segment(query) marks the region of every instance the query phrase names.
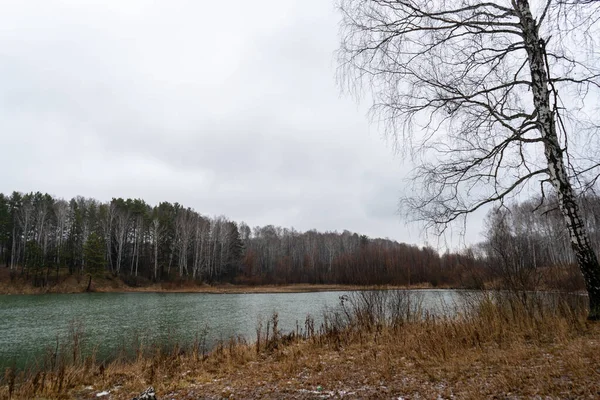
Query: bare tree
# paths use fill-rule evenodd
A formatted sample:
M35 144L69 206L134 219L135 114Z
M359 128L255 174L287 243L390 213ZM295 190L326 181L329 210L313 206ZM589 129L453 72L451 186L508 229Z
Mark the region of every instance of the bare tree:
M500 208L492 211L488 216L486 224L487 229L484 247L487 253L487 259L490 266L502 280L502 284L505 289L520 291L537 290L542 280L540 268L544 266L548 266L541 250L541 243L531 229L531 225L522 226L520 213L511 211L506 208ZM532 219L533 214L529 211L528 216Z
M27 256L26 252L27 248L27 243L29 240L31 227L34 216L34 208L29 197L24 198L20 208L17 214L18 221L21 228L22 235L23 260L21 266L21 273L23 273L23 269L27 261ZM19 253L17 250L17 263L18 261Z
M106 256L111 274L116 272L113 265L112 248L113 224L114 226L117 212L116 204L112 202L101 206L101 210L100 227L103 235L104 241L106 248Z
M65 200L61 199L55 201L53 207L56 218L55 238L56 254L56 279L58 282L59 270L61 265L63 248L63 243L67 236L67 228L69 213L69 204Z
M117 209L115 213L115 224L114 233L117 246L117 256L115 273L120 274L122 263L124 250L126 242L128 229L130 224L130 214L128 210L121 209Z
M599 2L595 1L459 0L432 1L424 0L340 0L342 41L339 53L341 84L359 95L366 86L373 97L373 112L385 125L398 149L409 149L420 162L412 178L420 194L403 202L418 218L443 231L450 223L492 202L501 202L538 183L543 195L548 184L555 191L579 266L585 279L590 301L589 319L600 319L600 264L591 246L577 198L597 180L600 167L597 155L600 122L596 110L600 88L600 66L596 43L600 38Z
M192 273L194 280L204 272L203 267L205 264L205 248L208 240L210 229L210 221L198 214L195 219L194 237L193 274Z
M152 220L150 224L150 231L152 239L153 247L153 278L156 282L158 279L158 254L159 244L162 236L165 230L163 226L161 226L159 218L156 215Z
M140 248L143 242L144 222L143 216L138 214L132 217L132 221L133 225L132 227L133 239L132 237L133 244L131 260L130 275L138 276L139 256L140 252Z
M178 255L179 276L188 275L188 251L192 237L195 225L193 209L182 209L177 213L177 217L175 222L176 234L176 240L178 247Z

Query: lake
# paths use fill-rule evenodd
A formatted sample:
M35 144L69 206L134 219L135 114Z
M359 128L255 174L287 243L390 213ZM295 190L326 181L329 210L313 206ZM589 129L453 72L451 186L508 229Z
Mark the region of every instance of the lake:
M232 294L183 293L96 293L28 295L0 295L0 372L10 365L20 369L43 359L45 355L68 341L70 331L82 330L82 347L89 353L94 348L99 359L113 356L122 350L134 349L141 343L159 343L168 347L177 343L186 345L203 336L202 332L206 331L206 343L209 348L218 341L241 335L249 341L254 341L259 319L263 321L263 332L267 321L275 311L279 316L279 328L285 332L296 330L297 323L302 329L307 315L311 315L315 321L315 328L321 324L325 308L339 307L339 297L349 292L314 292L308 293ZM413 292L422 294L423 309L434 310L442 304L452 304L459 299L459 292L448 290L417 290Z

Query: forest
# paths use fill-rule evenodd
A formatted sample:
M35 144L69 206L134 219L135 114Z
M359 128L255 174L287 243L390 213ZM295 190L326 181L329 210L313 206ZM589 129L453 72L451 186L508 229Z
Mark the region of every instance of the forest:
M0 256L11 277L21 277L36 286L51 285L57 281L61 272L94 276L119 276L127 283L134 285L150 282L192 281L209 283L260 284L289 284L293 283L375 285L424 285L451 287L480 288L487 285L525 289L552 288L579 290L583 285L561 216L551 199L541 208L538 198L489 211L483 241L459 252L440 253L431 246L421 247L349 232L303 232L271 225L252 227L243 222L230 221L226 216L209 217L177 203L162 202L156 206L149 205L144 200L115 198L105 203L90 198L76 197L68 201L38 192L25 194L14 192L10 196L0 194ZM596 249L600 248L600 197L592 195L583 199L588 229Z

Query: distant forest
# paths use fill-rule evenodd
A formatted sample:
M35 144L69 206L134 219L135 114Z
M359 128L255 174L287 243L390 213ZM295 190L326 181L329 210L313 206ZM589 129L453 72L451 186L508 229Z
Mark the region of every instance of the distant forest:
M271 225L250 227L243 222L234 222L223 216L211 218L178 204L165 202L152 206L140 199L114 199L106 203L78 196L68 201L37 192L25 194L14 192L9 196L0 194L0 258L13 276L25 277L38 286L52 285L61 270L68 269L69 274L114 275L131 282L146 281L160 282L190 280L212 283L261 284L316 283L371 285L387 284L400 285L428 284L432 286L479 287L491 284L531 289L539 286L578 289L582 284L564 227L564 222L550 200L541 208L535 200L493 210L488 214L484 241L461 252L440 254L430 246L421 247L349 232L303 232ZM589 230L596 246L600 248L600 197L588 196L584 200Z

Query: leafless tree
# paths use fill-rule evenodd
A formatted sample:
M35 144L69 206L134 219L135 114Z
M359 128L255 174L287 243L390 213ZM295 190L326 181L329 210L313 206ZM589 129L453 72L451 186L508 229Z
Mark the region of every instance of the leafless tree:
M350 232L319 232L315 230L304 232L272 225L252 229L245 223L237 224L224 216L210 218L182 205L163 202L152 208L142 200L115 198L105 203L79 196L67 202L39 192L24 194L14 192L3 212L0 194L0 235L10 235L0 238L1 251L10 251L7 257L12 263L10 274L15 277L20 271L15 270L21 265L20 275L26 279L30 277L36 282L42 277L42 269L46 267L45 283L49 282L50 266L56 266L56 282L60 281L60 269L68 267L69 274L100 273L104 269L131 282L130 278L152 279L156 281L189 280L212 282L234 282L251 284L290 283L392 284L423 283L457 285L463 281L462 271L487 271L483 262L470 261L448 252L442 259L433 249L401 244L388 239L373 239ZM598 221L589 226L591 232L598 232ZM596 197L592 213L600 203ZM529 241L533 244L539 235Z
M487 261L496 274L501 278L504 288L521 292L538 289L542 279L540 271L541 267L549 265L544 258L544 254L539 238L531 231L530 226L524 228L521 223L519 213L503 208L498 208L489 214L486 223L488 229L484 246L487 253Z
M130 214L128 210L117 209L115 213L114 233L117 246L117 257L115 270L116 274L120 273L122 264L123 256L127 237L127 233L130 223Z
M117 208L115 204L111 202L106 204L101 207L101 212L100 225L106 248L106 257L110 271L114 274L116 272L113 265L112 252L112 247L113 225L115 225L115 221L117 213ZM125 221L120 221L118 226L122 226L121 223ZM122 249L122 242L121 247Z
M175 222L176 241L178 246L178 257L179 275L181 276L188 275L188 251L191 241L195 226L194 213L192 209L180 209Z
M144 223L142 215L137 215L132 218L132 233L133 237L132 240L133 244L131 260L130 275L138 276L139 256L140 252L140 248L143 241Z
M36 224L35 229L36 235L35 239L44 249L44 255L45 253L45 246L42 246L43 241L46 227L47 229L47 219L49 215L50 210L49 209L49 204L43 201L41 201L36 204L36 219L35 217Z
M501 202L539 184L542 196L549 187L555 192L578 263L585 279L590 301L589 319L600 319L600 266L586 230L577 196L591 187L598 178L600 167L598 160L599 133L600 58L597 51L600 34L600 1L522 0L340 0L339 7L342 13L339 59L341 85L360 94L367 88L373 99L373 114L384 124L398 149L409 149L419 164L412 175L419 194L402 202L429 226L443 230L452 222L492 202Z
M202 272L207 272L202 268L205 264L205 250L207 246L210 230L210 221L198 214L195 220L194 236L193 265L193 271L192 275L194 279L200 276Z
M53 206L56 219L56 234L55 243L57 248L56 257L56 264L60 266L61 258L61 254L63 243L65 239L66 235L66 231L69 213L69 204L65 200L61 199L56 201Z
M158 217L154 217L150 224L150 233L152 238L153 248L153 279L156 281L158 278L158 250L160 241L165 229L161 226L160 221Z
M227 220L225 216L217 216L219 217L214 217L211 225L210 238L211 243L210 247L212 248L211 255L209 258L209 264L212 267L208 269L215 275L220 275L223 269L227 244L227 233L226 226Z
M22 235L23 261L21 265L22 272L27 259L26 248L27 250L27 243L30 239L30 233L32 222L34 215L34 208L29 198L25 198L23 202L19 211L17 214L18 221L21 228ZM18 248L16 253L17 257L17 263L18 261L19 252Z

